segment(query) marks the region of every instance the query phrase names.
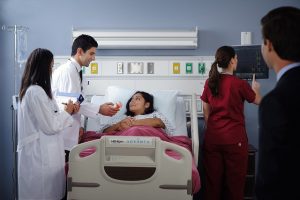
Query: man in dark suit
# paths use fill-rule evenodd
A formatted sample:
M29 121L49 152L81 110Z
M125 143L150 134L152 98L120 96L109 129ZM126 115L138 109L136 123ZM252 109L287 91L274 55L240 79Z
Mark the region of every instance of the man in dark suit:
M262 99L259 109L259 151L258 168L256 182L256 195L258 200L289 200L300 199L300 190L299 186L300 176L300 166L299 162L300 154L300 9L292 7L280 7L271 11L261 19L263 41L262 48L262 54L269 68L273 69L276 73L277 77L277 83L274 89Z

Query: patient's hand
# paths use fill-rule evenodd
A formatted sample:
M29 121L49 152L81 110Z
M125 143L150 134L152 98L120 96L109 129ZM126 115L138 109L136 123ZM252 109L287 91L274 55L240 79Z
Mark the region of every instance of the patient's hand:
M131 117L128 117L124 119L119 122L118 131L122 131L127 129L133 126L133 121L135 120Z
M119 131L122 131L127 129L133 126L134 126L135 119L131 117L128 117L126 118L115 124L114 124L111 126L103 130L104 133Z
M118 108L115 108L113 103L109 102L107 103L105 103L100 106L99 113L103 115L110 116L112 116L116 114L119 110Z

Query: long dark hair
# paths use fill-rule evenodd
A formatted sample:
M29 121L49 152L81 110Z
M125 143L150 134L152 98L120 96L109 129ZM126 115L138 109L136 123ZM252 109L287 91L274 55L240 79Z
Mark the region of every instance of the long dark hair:
M27 60L25 68L23 73L19 95L21 102L28 88L32 85L38 85L42 87L50 99L52 99L51 82L51 71L52 73L51 66L52 68L51 63L53 60L53 56L52 52L46 49L37 48L30 54Z
M262 30L262 34L265 45L268 38L272 44L274 49L280 58L283 59L298 62L300 61L300 25L299 27L300 21L300 9L293 7L285 6L287 7L280 7L272 10L266 15L261 19Z
M88 35L83 34L79 36L74 40L74 41L72 45L72 49L71 56L74 56L76 53L78 48L80 48L85 52L91 48L93 47L97 48L98 47L98 43L97 42L93 37Z
M215 60L213 63L209 72L208 85L210 89L213 96L217 96L219 93L220 74L218 71L218 67L225 69L229 66L231 59L235 57L235 51L232 47L228 46L221 46L216 52L215 56Z
M154 99L153 95L150 94L146 92L140 91L138 91L134 93L131 98L127 101L126 106L126 113L124 113L128 116L132 116L132 117L136 115L134 113L130 111L129 106L129 104L132 99L134 95L138 93L142 95L142 96L145 100L145 103L149 103L150 104L148 108L146 108L144 114L149 114L155 111L154 107L153 103L154 105Z

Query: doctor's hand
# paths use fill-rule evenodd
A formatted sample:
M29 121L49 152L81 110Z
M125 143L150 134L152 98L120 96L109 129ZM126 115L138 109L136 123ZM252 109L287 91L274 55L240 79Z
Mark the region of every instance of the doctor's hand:
M69 100L67 104L64 106L64 110L70 114L71 115L72 115L74 110L74 106L73 101Z
M119 111L119 108L114 107L114 104L110 102L106 103L105 103L100 106L99 113L103 115L109 116L113 116L114 115Z

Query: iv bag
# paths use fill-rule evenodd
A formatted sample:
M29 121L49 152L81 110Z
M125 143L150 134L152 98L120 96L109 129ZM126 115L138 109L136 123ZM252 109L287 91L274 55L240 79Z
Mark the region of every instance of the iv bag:
M25 30L18 30L17 39L17 62L21 64L26 62L27 54L26 56L27 50L27 31ZM20 66L21 68L21 65Z

